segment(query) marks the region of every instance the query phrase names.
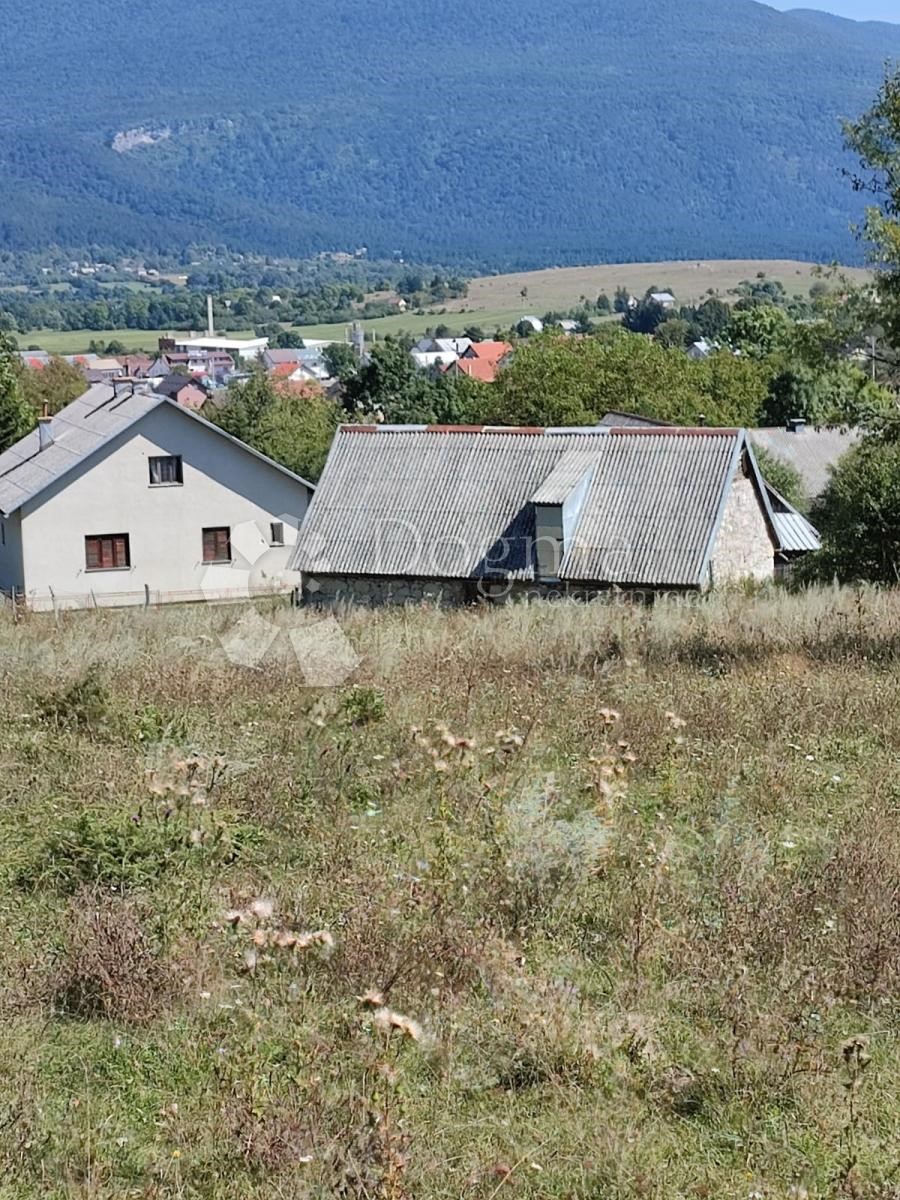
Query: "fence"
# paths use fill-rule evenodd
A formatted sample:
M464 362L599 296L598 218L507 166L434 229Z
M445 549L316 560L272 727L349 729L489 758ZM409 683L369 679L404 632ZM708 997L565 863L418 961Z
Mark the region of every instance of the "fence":
M264 585L231 589L195 589L176 591L153 589L148 584L139 590L116 592L56 593L51 588L45 593L20 593L0 592L0 604L11 609L15 617L27 613L54 612L90 609L115 609L132 607L155 608L173 604L194 604L198 603L233 604L261 598L294 595L297 589L296 582L273 582Z

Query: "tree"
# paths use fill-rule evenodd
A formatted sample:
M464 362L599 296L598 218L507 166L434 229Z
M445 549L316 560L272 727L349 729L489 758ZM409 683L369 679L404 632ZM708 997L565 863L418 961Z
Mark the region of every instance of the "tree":
M685 348L691 327L687 321L678 317L669 317L657 327L655 336L658 343L667 347Z
M609 315L613 311L611 302L607 294L603 292L598 297L595 303L595 309L597 314L601 316Z
M330 376L339 380L345 380L356 372L358 364L354 348L348 343L334 342L324 348L323 353L323 358Z
M7 333L0 331L0 454L26 434L36 424L36 414L22 393L19 363L14 344Z
M316 387L298 388L293 385L275 383L261 372L255 372L249 380L229 384L227 400L222 406L207 406L206 416L221 428L303 477L314 481L319 477L341 415L339 407Z
M813 557L802 576L827 580L836 577L842 582L866 581L896 585L900 580L900 431L894 419L868 435L840 459L825 491L812 507L811 518L822 537L822 551Z
M754 455L763 478L783 497L794 506L801 509L805 508L808 502L803 481L798 471L789 463L763 447L754 447Z
M495 383L486 388L487 423L542 426L591 425L607 411L615 408L682 425L698 424L702 416L709 425L754 426L766 394L768 375L764 365L724 353L693 363L680 349L670 349L646 338L636 338L616 327L584 339L534 338L520 344L512 361L500 373Z
M634 307L626 309L623 320L625 327L633 333L654 334L659 326L668 319L670 314L663 304L651 298L649 294Z
M303 349L305 346L304 338L295 330L291 329L279 329L275 335L271 342L274 349Z
M784 311L771 305L760 305L750 308L734 310L728 325L724 332L724 340L734 350L758 359L762 359L788 347L793 331L793 323Z
M35 414L39 414L46 402L49 412L53 415L86 391L87 386L84 375L77 367L58 357L52 357L42 369L33 369L23 364L20 368L20 385L22 394Z
M868 193L876 201L867 208L861 235L869 245L869 258L881 267L876 284L880 301L879 320L885 327L890 345L900 345L900 168L900 69L887 73L873 105L858 121L844 123L844 136L847 147L859 156L861 173L852 178L856 191Z
M627 312L629 307L630 295L627 288L620 286L615 290L614 311L617 313L623 314Z
M816 367L795 360L772 377L761 416L762 423L769 425L787 425L791 420L800 419L817 426L870 424L878 414L888 411L892 404L890 394L867 378L857 366L844 360L838 360Z

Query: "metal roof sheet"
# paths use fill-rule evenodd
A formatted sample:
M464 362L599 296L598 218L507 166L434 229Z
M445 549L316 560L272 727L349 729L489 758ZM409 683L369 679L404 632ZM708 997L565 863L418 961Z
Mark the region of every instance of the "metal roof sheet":
M781 550L788 553L799 552L813 552L821 549L821 542L817 531L805 517L798 512L781 512L775 511L772 517Z
M575 431L455 430L345 427L337 433L320 485L303 525L293 563L295 569L320 573L438 578L475 578L495 575L518 579L533 579L534 499L547 484L557 496L562 476L580 478L591 465L594 471L574 540L561 565L561 578L586 583L698 586L745 434L737 430L633 429Z

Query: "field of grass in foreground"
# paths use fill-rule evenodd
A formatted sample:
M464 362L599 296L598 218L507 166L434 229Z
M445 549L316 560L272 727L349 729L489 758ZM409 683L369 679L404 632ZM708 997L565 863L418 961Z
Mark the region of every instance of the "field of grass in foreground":
M718 597L696 608L638 610L560 605L459 612L391 611L342 618L362 663L345 687L318 693L308 690L284 635L261 670L231 666L220 646L243 612L211 608L0 619L0 892L5 935L0 952L0 1193L5 1197L450 1198L851 1197L893 1200L898 1190L900 906L900 595L826 592L808 596ZM283 634L306 630L317 615L260 605Z

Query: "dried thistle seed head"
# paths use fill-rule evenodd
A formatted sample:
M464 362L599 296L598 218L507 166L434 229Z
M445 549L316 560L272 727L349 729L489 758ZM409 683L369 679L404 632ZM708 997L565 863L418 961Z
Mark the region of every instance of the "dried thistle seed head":
M249 905L249 912L259 921L265 921L270 920L274 912L274 903L271 899L257 898Z
M363 1007L382 1008L385 1006L385 1000L383 995L378 989L368 989L356 998Z

